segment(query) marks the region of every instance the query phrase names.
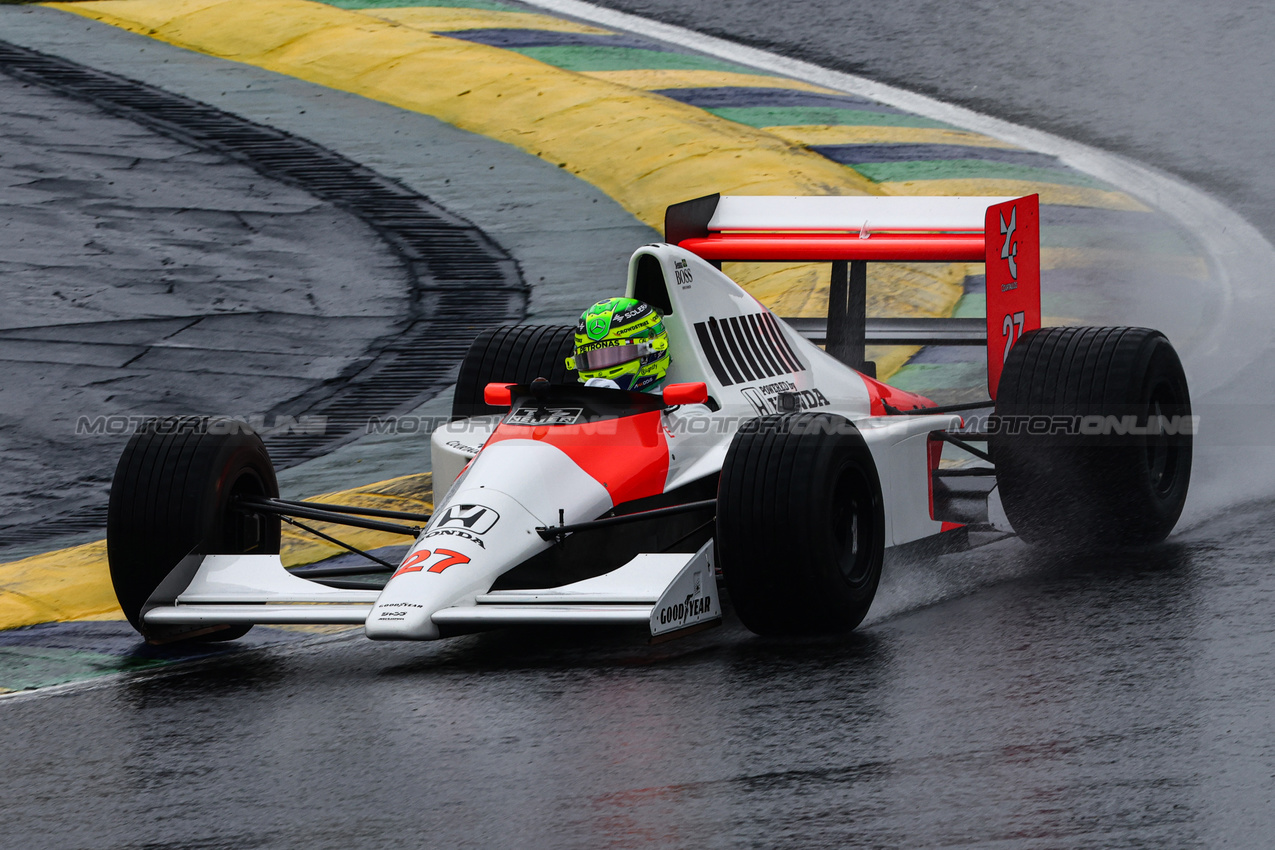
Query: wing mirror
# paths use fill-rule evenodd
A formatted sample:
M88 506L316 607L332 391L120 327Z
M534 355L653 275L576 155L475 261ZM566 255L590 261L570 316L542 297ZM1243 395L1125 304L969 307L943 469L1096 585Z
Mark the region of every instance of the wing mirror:
M665 387L662 392L663 400L666 406L673 406L691 404L702 404L707 402L708 396L706 384L702 382L671 384Z
M508 407L512 405L511 385L503 383L488 383L484 388L484 402L488 405L498 407Z

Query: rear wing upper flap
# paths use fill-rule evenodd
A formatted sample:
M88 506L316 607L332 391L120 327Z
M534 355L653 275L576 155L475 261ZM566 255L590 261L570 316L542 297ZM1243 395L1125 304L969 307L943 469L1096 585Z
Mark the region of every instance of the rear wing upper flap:
M730 196L711 195L667 207L665 223L666 240L711 261L784 262L832 262L833 269L828 318L788 320L806 337L826 345L828 352L854 367L863 369L865 344L978 345L987 347L989 395L994 399L1001 369L1010 348L1024 332L1040 327L1039 196L1020 197ZM985 262L987 284L986 319L901 319L866 317L867 262Z

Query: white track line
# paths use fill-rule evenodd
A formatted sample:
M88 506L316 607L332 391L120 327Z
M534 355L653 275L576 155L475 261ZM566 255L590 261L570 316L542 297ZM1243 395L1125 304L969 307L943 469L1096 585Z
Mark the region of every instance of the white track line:
M1187 348L1195 371L1215 386L1253 359L1267 346L1269 316L1275 311L1275 290L1264 282L1275 270L1275 248L1247 221L1204 191L1128 158L855 75L847 74L676 26L574 0L520 0L526 4L610 28L624 30L733 62L871 99L913 113L978 132L1030 150L1053 155L1070 166L1105 181L1167 215L1197 239L1210 261L1214 294L1192 308L1213 307L1212 328Z

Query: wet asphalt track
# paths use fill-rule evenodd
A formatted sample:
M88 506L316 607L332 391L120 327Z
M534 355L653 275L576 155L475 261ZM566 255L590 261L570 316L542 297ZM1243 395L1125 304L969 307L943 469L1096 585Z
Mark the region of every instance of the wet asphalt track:
M53 516L82 518L86 539L99 539L104 521L104 499L119 451L118 434L87 436L75 426L92 411L109 410L144 416L227 409L246 417L349 371L374 337L400 330L411 304L410 284L399 260L371 228L347 212L220 155L179 142L88 104L0 74L0 100L5 118L0 167L7 202L0 235L0 270L8 300L0 320L0 359L6 366L0 385L0 546L5 561L61 544L45 526ZM279 321L290 324L289 342L276 338ZM275 285L266 290L258 282L263 268Z
M1269 825L1272 753L1270 583L1266 560L1273 536L1260 509L1243 511L1153 553L1093 563L1036 557L1017 544L907 571L928 586L991 584L946 603L890 617L842 640L762 641L733 624L680 642L649 648L637 632L508 632L419 646L377 645L358 638L314 646L243 653L210 666L4 706L0 746L6 754L0 832L13 847L196 848L415 846L564 847L1260 847ZM912 596L916 587L887 586L884 599Z
M204 667L3 705L0 836L14 847L353 847L374 842L424 846L1266 847L1275 821L1275 682L1271 502L1227 505L1224 486L1196 514L1207 518L1152 552L1101 559L1046 556L1013 542L967 555L891 569L867 628L847 639L763 642L733 624L680 643L649 648L628 632L509 632L422 646L374 645L359 639L254 651ZM1193 147L1216 188L1260 168L1251 154L1275 136L1252 132L1269 114L1163 127L1184 83L1180 74L1142 74L1128 96L1162 108L1130 109L1093 93L1124 86L1124 66L1187 68L1199 111L1210 115L1236 76L1261 77L1260 19L1227 25L1185 4L1147 4L1131 52L1113 61L1113 25L1099 26L1105 4L963 8L936 4L884 3L855 11L875 28L866 44L824 25L830 10L802 3L764 34L752 6L681 7L672 21L699 14L715 31L799 46L792 52L851 70L961 98L969 84L1006 88L1004 63L971 61L998 44L1019 45L1014 70L1034 87L999 114L1037 126L1067 130L1172 168L1156 151ZM1275 208L1259 184L1248 183L1252 197L1226 195L1261 226ZM1271 368L1263 358L1246 366L1246 391L1269 393ZM1230 132L1244 151L1229 158L1212 132ZM1183 37L1181 21L1221 26ZM992 112L997 98L963 101Z

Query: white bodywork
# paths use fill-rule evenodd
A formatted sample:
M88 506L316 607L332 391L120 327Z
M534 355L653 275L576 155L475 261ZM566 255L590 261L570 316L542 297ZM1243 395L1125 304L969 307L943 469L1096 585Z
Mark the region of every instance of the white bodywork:
M275 556L209 556L174 604L161 604L144 614L147 624L362 622L369 638L421 640L508 623L646 623L656 635L714 621L721 616L712 562L712 542L693 554L646 554L605 575L561 587L530 591L492 591L493 583L505 573L551 546L535 529L595 520L616 507L611 490L560 448L535 439L505 439L487 444L501 425L501 417L482 417L441 427L431 438L435 486L452 486L436 503L434 515L383 591L339 591L286 573ZM959 427L958 415L872 416L872 392L864 378L800 336L706 260L680 248L658 243L640 248L631 259L627 294L634 295L638 266L647 256L659 262L672 308L664 318L673 357L667 383L704 382L718 408L690 404L658 413L669 456L664 492L718 473L739 424L761 414L778 412L781 392L800 409L838 413L857 424L876 462L885 502L886 542L895 546L939 533L942 524L930 518L928 441L930 432ZM746 205L722 212L748 223Z
M985 215L989 206L1014 200L1013 196L1001 197L961 196L926 198L921 205L912 197L869 196L729 196L721 198L708 224L708 229L715 232L746 231L858 232L862 235L885 232L983 232Z

